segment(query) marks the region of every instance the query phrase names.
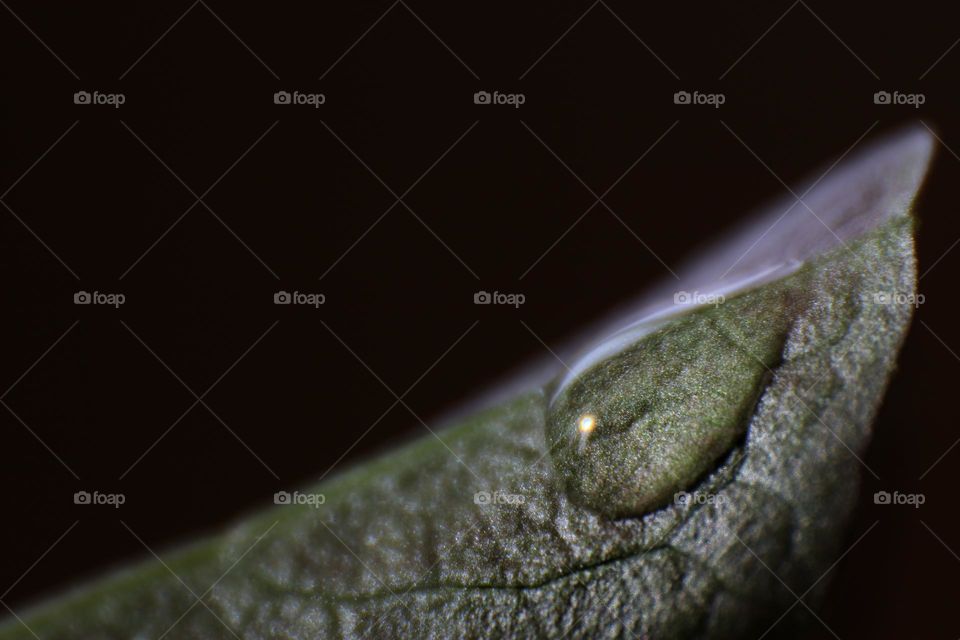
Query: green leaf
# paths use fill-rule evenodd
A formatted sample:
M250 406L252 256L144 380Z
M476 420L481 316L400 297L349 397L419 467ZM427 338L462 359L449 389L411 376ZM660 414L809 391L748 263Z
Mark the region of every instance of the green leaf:
M682 294L673 282L570 357L570 368L510 389L510 397L429 435L312 487L313 503L280 505L242 521L214 538L145 561L31 609L0 627L0 640L84 638L350 638L598 637L697 638L755 637L773 625L774 634L794 629L795 599L781 581L813 603L827 580L820 580L843 551L844 528L855 499L871 424L910 321L912 306L887 300L915 294L914 222L908 214L932 153L929 135L912 131L882 141L836 169L802 197L783 202L708 253L681 276Z

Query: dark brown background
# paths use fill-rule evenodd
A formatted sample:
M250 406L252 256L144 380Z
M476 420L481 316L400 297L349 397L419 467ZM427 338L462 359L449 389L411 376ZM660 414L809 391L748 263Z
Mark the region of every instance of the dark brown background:
M326 471L395 400L389 391L322 325L324 321L392 390L402 394L478 319L479 323L403 399L427 423L525 360L547 353L533 333L551 346L668 273L642 242L671 267L755 206L787 192L776 176L792 185L858 141L918 118L937 131L943 143L921 204L921 306L865 461L882 479L865 474L861 505L844 547L880 521L837 567L823 620L840 638L957 638L959 535L954 488L960 448L950 452L921 480L917 479L956 441L955 398L960 336L953 283L960 257L956 186L960 174L957 78L960 48L945 54L960 36L954 10L934 1L899 4L805 2L676 3L670 9L622 2L352 3L40 3L6 0L0 12L2 71L0 190L6 191L0 215L5 330L0 382L8 410L0 407L5 495L0 597L13 610L112 564L145 555L121 519L155 550L218 525ZM340 466L425 430L403 406L395 406L348 454ZM123 474L195 400L191 394L120 322L126 323L194 392L201 395L276 321L280 321L203 399L223 422L198 405L121 480ZM522 123L526 123L590 188L601 194L676 121L680 121L604 198L627 226L598 204L521 279L523 274L596 200ZM80 489L124 492L128 502L120 510L74 506L71 495ZM276 289L324 292L328 303L319 310L272 305ZM522 292L528 301L520 310L471 304L476 289ZM73 305L78 289L125 293L128 301L120 310ZM925 493L922 509L874 506L871 496L880 489ZM683 89L726 94L721 109L673 105L673 92ZM122 108L73 105L72 94L79 90L125 93ZM479 90L525 93L522 108L473 105L472 94ZM273 105L274 91L324 92L322 108ZM374 228L339 262L335 262L396 200L405 191L474 123L478 123L403 199ZM872 104L880 89L926 95L922 108ZM275 123L203 200L167 232L189 206L203 193ZM74 328L23 378L17 381L74 322ZM833 637L825 626L815 625L815 637Z

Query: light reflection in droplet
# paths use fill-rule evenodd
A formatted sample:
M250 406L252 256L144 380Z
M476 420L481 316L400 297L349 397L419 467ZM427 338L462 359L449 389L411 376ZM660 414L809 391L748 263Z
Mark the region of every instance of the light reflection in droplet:
M592 414L585 414L578 420L578 430L583 434L590 434L596 427L596 417Z

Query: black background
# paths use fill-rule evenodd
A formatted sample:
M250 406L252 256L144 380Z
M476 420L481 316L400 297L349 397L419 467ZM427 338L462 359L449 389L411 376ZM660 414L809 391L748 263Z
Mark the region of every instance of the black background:
M879 521L837 566L818 637L865 638L956 638L960 536L954 490L960 447L939 458L956 442L955 381L960 365L954 277L960 256L955 184L960 171L957 73L960 69L960 24L948 4L781 2L638 4L621 2L351 3L34 3L6 0L0 15L3 78L0 235L5 318L1 408L3 511L0 599L14 610L108 566L146 553L131 531L158 550L269 502L274 491L299 485L424 430L413 411L435 429L434 419L526 360L549 356L540 340L551 346L668 274L691 252L759 205L863 140L919 118L939 135L938 156L920 204L920 307L865 461L862 499L844 549ZM122 492L128 500L120 510L73 505L74 491ZM921 509L874 506L872 494L882 489L925 494ZM120 309L72 304L75 291L122 292L128 300ZM521 309L472 304L477 289L524 293ZM325 293L323 307L275 306L272 293L279 290ZM722 108L673 104L678 90L724 93ZM523 107L473 104L474 91L523 92ZM122 108L72 103L79 90L124 93ZM877 90L924 94L921 108L873 104ZM322 108L272 103L278 90L325 94ZM214 382L211 392L149 449Z

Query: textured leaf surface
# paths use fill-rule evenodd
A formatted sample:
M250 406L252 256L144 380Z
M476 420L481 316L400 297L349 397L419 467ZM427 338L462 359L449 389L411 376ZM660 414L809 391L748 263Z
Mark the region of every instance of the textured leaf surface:
M440 432L443 443L429 435L311 488L327 497L323 506L277 506L237 524L216 538L155 558L35 608L0 628L0 639L41 638L381 638L566 637L727 638L762 634L795 601L779 580L799 594L815 583L843 551L844 525L857 495L861 453L912 313L909 305L878 303L877 294L913 294L916 281L911 204L930 157L930 140L909 132L867 151L804 199L783 217L784 230L773 231L726 280L716 276L739 255L742 241L729 241L689 272L689 283L712 277L727 297L722 304L647 314L647 321L599 338L575 363ZM781 207L747 229L754 241L787 207ZM677 490L710 499L673 500ZM790 630L790 616L775 631Z

